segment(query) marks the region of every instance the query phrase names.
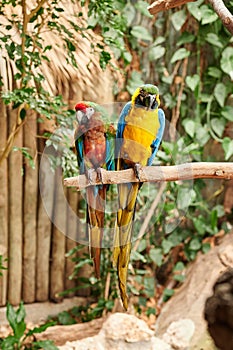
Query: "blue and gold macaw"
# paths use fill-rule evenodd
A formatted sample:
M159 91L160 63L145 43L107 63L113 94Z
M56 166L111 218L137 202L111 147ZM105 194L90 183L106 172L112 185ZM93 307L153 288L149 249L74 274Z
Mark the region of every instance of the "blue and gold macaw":
M163 110L159 108L160 103L158 87L150 84L145 84L138 88L132 96L132 100L125 105L120 115L117 129L116 142L117 171L133 167L139 182L118 185L118 193L119 207L117 215L117 221L113 254L113 265L117 268L120 293L124 308L127 310L128 306L127 285L127 274L130 257L132 233L136 202L138 191L141 185L139 170L141 166L150 166L157 152L163 136L165 125L165 116Z
M77 157L80 173L81 174L86 174L90 182L93 170L96 170L99 175L101 181L101 173L100 168L104 168L108 170L114 170L114 158L115 130L112 124L107 121L106 111L100 106L91 102L82 102L75 105L76 115L78 126L75 132L75 142L77 153ZM100 276L100 260L102 239L104 226L105 206L107 185L97 185L86 188L87 211L86 215L87 227L89 239L89 244L90 254L94 262L95 273L98 279Z

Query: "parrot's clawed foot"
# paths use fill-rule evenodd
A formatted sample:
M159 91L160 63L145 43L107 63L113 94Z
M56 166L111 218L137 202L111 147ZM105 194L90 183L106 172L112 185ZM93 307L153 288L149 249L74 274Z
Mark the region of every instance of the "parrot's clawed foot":
M140 181L142 171L142 167L141 164L137 163L135 163L134 166L134 171L136 178Z
M95 180L96 180L94 176L93 176L95 173L95 169L93 168L90 169L89 168L86 175L88 180L91 185L94 184L95 184Z
M103 181L102 170L99 166L96 170L98 180L103 184Z

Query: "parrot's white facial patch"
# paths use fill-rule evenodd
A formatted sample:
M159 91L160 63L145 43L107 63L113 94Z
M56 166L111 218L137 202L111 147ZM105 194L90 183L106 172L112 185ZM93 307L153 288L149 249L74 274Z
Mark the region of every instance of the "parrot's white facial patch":
M90 107L89 106L86 110L86 115L88 119L90 119L92 115L93 115L95 111L94 112L94 108Z
M76 118L79 123L81 123L82 118L84 113L80 110L76 111Z

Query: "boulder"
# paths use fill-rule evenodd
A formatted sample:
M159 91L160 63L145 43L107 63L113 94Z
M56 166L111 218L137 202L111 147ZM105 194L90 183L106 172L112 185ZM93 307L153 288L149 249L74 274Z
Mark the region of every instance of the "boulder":
M208 335L207 326L204 316L204 307L207 298L211 296L213 286L219 276L229 267L233 267L233 234L231 233L224 236L217 247L212 248L207 254L199 254L194 263L192 263L187 272L186 278L182 286L178 289L174 295L163 307L160 315L156 323L156 335L161 338L170 325L174 322L187 318L193 322L195 326L194 335L191 340L190 350L200 350L200 344L207 343L212 345L204 347L202 344L202 349L206 350L214 346Z

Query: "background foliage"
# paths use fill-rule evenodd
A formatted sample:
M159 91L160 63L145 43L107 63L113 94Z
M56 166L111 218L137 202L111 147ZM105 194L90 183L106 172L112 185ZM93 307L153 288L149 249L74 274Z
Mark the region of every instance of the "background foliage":
M3 92L2 97L5 104L12 103L14 108L18 110L18 119L16 127L20 127L27 117L27 110L32 109L49 119L55 118L58 126L65 129L73 127L74 113L65 106L61 96L52 96L41 87L44 77L40 74L32 74L32 68L36 68L48 59L45 53L53 47L46 46L40 36L45 16L49 18L49 30L58 32L63 40L64 47L67 52L67 63L79 67L74 57L75 47L72 30L79 31L84 38L87 30L92 29L103 37L104 42L95 44L89 42L94 52L99 51L99 63L103 70L109 64L115 69L121 69L125 76L124 94L120 91L116 91L116 99L121 100L125 95L129 99L135 88L143 82L157 83L160 89L162 107L165 111L168 122L165 138L158 156L157 163L170 165L185 161L202 161L231 160L233 155L233 145L232 136L229 131L233 121L232 87L233 71L233 55L232 38L213 10L204 0L200 0L160 14L154 19L147 11L148 3L142 0L137 1L113 0L81 2L83 6L88 6L88 21L84 27L70 21L71 30L61 25L58 18L63 9L56 0L51 2L52 6L48 7L42 3L31 15L26 15L25 2L13 1L2 1L0 8L0 14L4 14L5 6L10 3L13 7L22 6L22 16L13 16L9 23L0 34L1 47L15 63L18 72L14 77L19 86L12 91ZM139 210L147 203L149 208L155 197L160 195L162 199L151 217L151 224L145 229L146 235L136 243L132 253L133 266L130 270L130 292L136 296L139 313L146 305L148 314L155 313L156 302L148 307L147 301L155 296L155 275L160 284L165 286L171 277L180 284L184 279L183 270L188 262L194 259L199 251L207 252L214 241L213 237L221 232L225 234L231 227L232 215L226 215L224 209L222 183L218 185L211 197L205 190L206 183L202 179L189 184L171 183L159 194L159 187L153 187L153 199L148 197L148 188L144 185L139 195L135 232L140 231L139 223L145 219L145 212ZM92 288L93 292L100 300L95 310L89 309L90 318L100 314L105 308L112 309L116 295L116 277L110 263L110 252L105 250L102 262L102 283L93 277L82 280L85 285ZM69 148L64 148L62 163L67 175L71 175L77 170L73 165L75 158ZM12 26L17 26L22 38L22 44L15 44L11 39ZM82 260L77 262L73 277L82 265L91 261L85 255ZM163 293L164 301L172 295L172 288L164 288ZM113 64L109 47L120 64L117 68ZM110 274L111 284L106 292L105 283ZM30 153L25 149L20 149L30 161ZM228 9L233 12L233 1L228 1ZM26 30L29 23L34 28L30 33ZM69 253L75 257L76 250ZM79 18L84 15L80 11ZM9 153L9 147L5 155Z

